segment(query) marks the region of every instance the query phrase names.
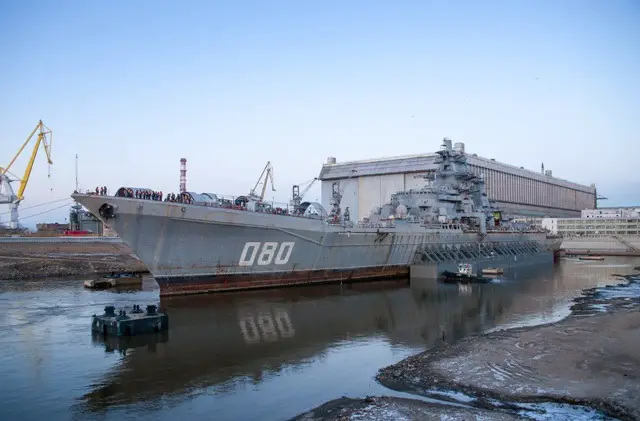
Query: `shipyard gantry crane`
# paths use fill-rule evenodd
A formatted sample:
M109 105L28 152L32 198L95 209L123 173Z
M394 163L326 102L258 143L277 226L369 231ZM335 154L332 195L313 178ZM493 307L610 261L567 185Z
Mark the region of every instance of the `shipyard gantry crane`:
M272 191L276 191L274 185L273 172L273 168L269 160L261 173L261 174L254 187L250 190L249 197L263 201L266 192L267 182L270 181L271 185ZM256 195L256 190L264 176L264 179L260 196Z
M41 119L27 138L13 158L6 167L0 167L0 204L9 204L10 210L10 228L14 229L18 228L19 223L18 212L19 203L24 199L24 193L29 180L40 145L42 145L45 152L47 161L49 165L49 170L48 177L50 177L50 165L53 164L51 157L52 133L51 129L44 125ZM18 178L9 171L36 133L37 133L37 139L32 151L22 178ZM16 181L20 182L17 194L12 188L11 183ZM9 175L15 177L10 180Z
M317 177L309 181L305 182L300 185L294 185L292 188L292 198L289 204L294 207L294 214L301 213L301 206L303 197L308 193L311 188L318 179ZM300 192L300 187L305 186L302 192Z

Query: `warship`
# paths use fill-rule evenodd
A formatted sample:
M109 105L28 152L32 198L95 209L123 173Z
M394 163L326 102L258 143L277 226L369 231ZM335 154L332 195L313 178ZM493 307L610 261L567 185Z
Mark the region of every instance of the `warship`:
M420 188L396 192L387 203L373 210L369 216L355 222L351 220L349 208L341 209L342 193L339 182L334 182L328 213L319 203L301 202L294 192L293 207L277 208L253 194L228 200L213 194L188 193L188 201L156 201L140 199L136 191L149 189L120 188L114 196L74 193L72 197L114 230L147 267L160 286L161 296L316 283L388 278L407 276L411 264L453 262L525 254L548 253L560 247L560 240L542 229L513 222L492 206L485 191L484 177L470 172L463 148L453 147L451 139L445 138L436 158L437 168L422 175L425 184Z

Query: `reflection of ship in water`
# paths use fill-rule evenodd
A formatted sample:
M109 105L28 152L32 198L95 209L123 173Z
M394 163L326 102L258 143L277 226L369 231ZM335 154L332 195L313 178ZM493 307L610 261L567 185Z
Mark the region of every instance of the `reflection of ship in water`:
M100 410L114 404L130 403L170 395L179 395L201 388L215 386L221 391L232 389L238 380L247 378L257 384L268 374L280 371L284 366L296 366L322 354L337 343L352 338L385 337L389 343L418 348L430 347L440 342L443 336L450 341L478 331L485 326L499 320L512 303L514 288L528 288L531 282L459 286L443 285L430 281L407 288L407 280L366 284L338 285L214 295L166 298L161 300L161 306L170 316L169 340L165 343L157 343L155 353L136 348L128 351L122 362L84 399L89 408Z
M158 344L168 342L168 331L163 331L147 335L133 336L119 336L109 335L105 336L100 333L92 331L92 343L95 345L103 345L107 353L119 352L122 355L126 355L132 350L138 348L145 348L150 352L156 352Z

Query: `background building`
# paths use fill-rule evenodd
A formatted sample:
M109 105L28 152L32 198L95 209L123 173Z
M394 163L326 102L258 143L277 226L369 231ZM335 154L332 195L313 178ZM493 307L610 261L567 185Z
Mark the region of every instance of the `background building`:
M470 170L477 174L484 174L487 192L490 200L505 212L513 216L532 217L580 217L582 209L596 209L596 185L586 186L553 177L551 171L545 171L535 172L474 155L466 155ZM401 190L416 189L425 184L420 175L436 169L434 162L435 154L419 155L339 163L331 156L320 172L322 204L328 210L332 191L332 182L339 181L343 196L341 208L349 207L352 217L359 219L369 215L372 209L387 202L393 193ZM454 147L464 151L464 144L458 141Z
M606 218L544 218L542 221L542 226L550 231L554 234L559 234L563 236L582 236L605 235L640 235L640 218L614 217L608 217Z
M53 223L36 223L36 236L58 236L62 235L65 231L69 229L69 224Z
M80 205L76 203L71 207L69 219L69 230L79 232L87 231L90 235L103 236L109 236L112 232L109 227L105 227L101 221L88 211L86 210Z
M634 206L630 207L601 207L597 209L586 209L581 211L581 217L584 218L636 218L640 217L640 206Z

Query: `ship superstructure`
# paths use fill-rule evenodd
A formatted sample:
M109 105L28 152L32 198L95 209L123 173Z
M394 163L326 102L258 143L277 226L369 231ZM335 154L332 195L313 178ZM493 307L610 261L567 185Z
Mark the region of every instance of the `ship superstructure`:
M340 208L342 194L339 183L334 183L331 207L327 213L319 203L296 203L295 210L265 204L260 197L244 196L228 200L213 194L192 195L193 200L183 203L139 199L128 189L120 189L114 197L73 193L72 197L113 228L147 266L161 287L161 295L181 294L333 281L407 276L410 264L419 261L455 261L504 255L535 254L559 247L559 241L551 237L543 230L502 221L500 212L492 207L484 190L484 179L469 172L464 151L453 148L451 140L445 138L438 154L438 168L425 176L425 185L420 189L396 192L388 203L373 211L369 217L357 222L351 220L348 208Z
M383 205L372 217L378 219L391 217L397 220L404 220L408 222L419 223L427 227L438 228L448 224L460 224L467 229L477 229L482 235L487 233L487 224L494 225L497 214L492 208L485 191L483 175L477 176L468 169L466 155L461 148L453 149L451 139L445 138L434 162L439 166L436 170L420 176L426 180L422 188L398 192L392 195L390 203Z

